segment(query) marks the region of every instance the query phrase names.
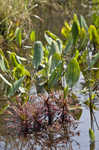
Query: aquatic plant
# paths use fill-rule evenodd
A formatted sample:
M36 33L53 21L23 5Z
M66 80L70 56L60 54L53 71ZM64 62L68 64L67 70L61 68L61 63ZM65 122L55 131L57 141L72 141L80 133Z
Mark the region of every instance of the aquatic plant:
M16 99L17 104L11 104L7 111L5 112L8 114L6 119L6 124L8 128L14 128L14 131L18 133L18 134L22 133L23 134L27 134L31 133L35 131L48 130L55 130L55 125L57 130L57 128L61 128L64 124L66 128L72 125L74 125L74 120L72 116L70 115L69 110L67 104L64 104L64 99L63 101L62 97L60 100L54 97L56 96L52 93L53 94L50 94L48 99L47 100L44 96L38 97L33 96L32 99L31 103L30 103L27 101L26 103L22 104L22 100L18 97ZM37 100L40 98L41 98L41 100ZM64 109L63 106L63 104L64 105Z

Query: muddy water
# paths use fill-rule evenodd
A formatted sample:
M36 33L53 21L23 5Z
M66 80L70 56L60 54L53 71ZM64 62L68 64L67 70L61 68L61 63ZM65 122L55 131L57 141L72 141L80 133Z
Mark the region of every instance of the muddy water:
M92 146L90 143L89 134L88 134L90 126L90 116L88 108L87 109L84 105L82 114L80 119L78 125L77 129L72 129L75 134L78 131L80 131L80 135L76 135L74 136L63 130L58 133L54 133L54 134L44 132L42 133L35 133L31 135L25 136L20 136L14 135L16 136L11 136L8 131L7 128L3 122L4 115L0 116L0 150L80 150L99 150L99 131L95 125L95 132L96 140L94 144ZM68 0L64 3L59 4L49 0L49 3L42 3L37 10L35 8L35 13L42 18L43 21L38 20L32 20L35 21L34 29L36 30L38 36L37 38L41 40L44 38L43 33L44 30L49 30L56 34L60 36L60 32L61 28L63 25L65 20L70 20L74 13L80 14L85 16L89 23L91 18L90 14L91 8L92 7L87 4L88 0ZM82 104L82 101L86 100L87 96L81 95L76 91L78 97ZM0 106L4 105L6 103L6 99L2 97L0 99ZM99 122L99 113L98 110L95 114L98 124ZM76 89L80 90L82 85L78 85Z

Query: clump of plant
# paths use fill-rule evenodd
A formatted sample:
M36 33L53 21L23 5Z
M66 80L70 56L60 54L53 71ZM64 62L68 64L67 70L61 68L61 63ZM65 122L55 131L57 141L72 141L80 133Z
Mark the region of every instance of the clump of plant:
M70 126L74 126L74 120L72 116L71 114L70 116L68 105L66 101L62 96L62 95L58 98L55 97L54 93L51 93L47 99L43 96L39 97L42 99L37 101L35 99L38 97L32 97L33 100L32 103L31 103L27 101L26 103L22 104L22 102L21 98L17 97L16 100L16 104L11 104L7 111L6 111L8 115L6 116L8 116L6 120L7 125L10 129L12 128L18 133L28 134L34 132L32 131L50 130L55 130L56 127L56 130L63 127L63 126L66 128Z

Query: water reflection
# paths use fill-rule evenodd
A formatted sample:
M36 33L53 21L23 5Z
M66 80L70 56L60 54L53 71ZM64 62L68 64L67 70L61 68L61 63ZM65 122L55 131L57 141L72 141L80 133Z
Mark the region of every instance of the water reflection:
M56 133L54 131L54 133L50 131L49 133L44 132L40 132L25 136L22 136L22 134L19 138L19 136L14 137L9 135L7 136L0 136L0 150L74 150L73 145L74 144L76 144L79 150L79 143L72 138L73 136L73 132L69 133L69 134L68 136L68 131L61 129L63 130L61 130Z

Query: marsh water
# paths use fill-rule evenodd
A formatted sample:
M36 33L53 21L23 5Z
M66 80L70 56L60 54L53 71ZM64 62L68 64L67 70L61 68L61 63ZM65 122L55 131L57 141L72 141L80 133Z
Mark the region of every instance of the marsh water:
M31 135L23 136L9 134L8 130L3 123L3 118L6 116L2 115L0 117L0 150L99 150L99 129L98 131L96 124L95 127L95 143L91 144L90 141L89 137L90 119L90 113L88 108L84 105L83 105L81 117L80 118L77 122L77 128L75 128L71 129L73 133L73 134L68 133L68 130L67 132L61 131L53 134L44 132L35 133ZM65 20L70 21L70 20L73 16L74 13L82 15L86 18L88 23L90 23L92 18L92 5L90 5L91 0L58 0L54 2L53 1L55 0L49 0L48 2L41 0L43 2L34 11L35 15L39 15L42 20L42 21L34 19L34 29L36 30L37 34L37 39L43 40L44 38L43 31L48 30L58 35L62 38L60 34L61 28L63 25ZM80 83L82 79L81 78L79 82L74 89L74 94L75 92L81 104L82 103L89 97L86 94L84 95L79 94L79 92L82 88L82 86ZM7 99L4 97L2 97L2 93L0 93L0 106L4 105L6 103ZM97 121L98 124L99 122L99 111L96 111L95 114ZM97 98L97 103L98 105L99 101ZM77 135L76 132L80 132ZM14 131L10 131L10 133L12 132Z

